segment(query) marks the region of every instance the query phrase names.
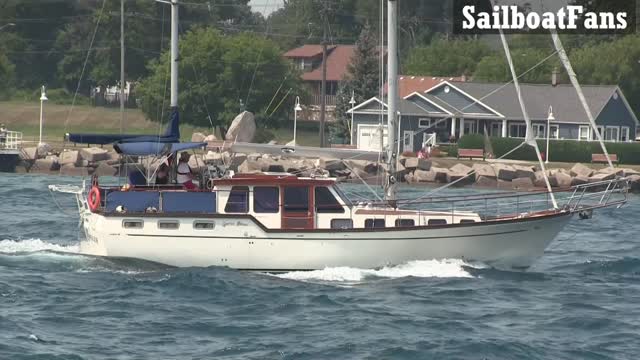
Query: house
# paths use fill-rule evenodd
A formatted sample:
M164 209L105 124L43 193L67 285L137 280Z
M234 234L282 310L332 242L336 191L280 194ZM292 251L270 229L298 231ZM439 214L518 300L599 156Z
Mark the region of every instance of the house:
M486 134L496 137L525 138L526 127L514 85L473 82L442 81L426 91L417 91L402 97L399 102L399 135L402 151L418 151L431 134L435 134L437 141L441 143L456 139L467 134ZM521 84L521 88L526 108L532 121L534 136L546 139L549 111L552 110L555 119L550 122L550 138L563 140L592 141L596 138L574 88L570 85ZM639 128L638 120L619 86L584 86L583 90L604 141L621 142L633 141ZM378 150L380 146L380 123L386 124L386 105L375 97L356 106L347 113L353 114L352 144L362 149Z
M287 52L282 56L292 61L301 69L303 82L307 85L310 96L301 100L302 104L310 110L303 113L309 118L303 120L319 120L319 112L321 101L321 96L323 50L321 45L304 45ZM327 48L326 105L327 103L327 120L331 121L335 119L334 113L338 88L346 73L355 49L355 45L332 45Z

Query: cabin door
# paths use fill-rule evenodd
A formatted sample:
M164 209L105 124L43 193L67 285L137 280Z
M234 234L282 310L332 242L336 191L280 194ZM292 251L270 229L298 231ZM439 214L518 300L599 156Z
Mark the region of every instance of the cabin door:
M284 186L282 193L282 229L313 229L315 216L312 198L312 195L308 186Z

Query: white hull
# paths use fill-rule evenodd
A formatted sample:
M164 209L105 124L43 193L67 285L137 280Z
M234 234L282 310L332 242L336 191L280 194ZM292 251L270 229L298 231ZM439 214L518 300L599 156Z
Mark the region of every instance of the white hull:
M148 216L141 218L114 216L86 213L84 224L87 239L81 243L81 250L85 253L101 256L137 258L180 267L196 267L223 266L238 269L274 271L299 270L310 270L344 266L362 268L375 268L418 260L445 259L462 259L481 262L502 268L527 268L539 257L571 218L569 214L511 221L442 227L411 229L392 228L373 231L268 231L247 217L201 218L170 218L180 224L179 229L171 230L159 229L157 223L169 218ZM123 229L123 221L132 219L145 222L141 229ZM216 228L206 230L194 229L193 223L200 220L214 222Z

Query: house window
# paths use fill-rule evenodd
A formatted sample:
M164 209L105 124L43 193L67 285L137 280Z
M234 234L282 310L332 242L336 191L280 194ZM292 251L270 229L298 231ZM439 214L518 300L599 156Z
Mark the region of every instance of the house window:
M286 187L284 190L284 210L288 212L303 213L307 213L309 210L309 191L308 187Z
M249 205L248 201L249 193L249 188L245 186L234 186L231 191L225 207L225 213L248 213Z
M622 127L620 128L621 132L620 137L620 141L625 142L626 142L630 141L629 137L630 129L629 127Z
M395 222L395 226L398 227L414 227L415 225L415 221L412 219L397 219Z
M559 126L557 125L551 125L550 128L550 138L555 139L559 139Z
M335 197L327 187L315 187L315 201L316 209L317 213L344 213L344 209Z
M579 140L582 141L588 141L590 138L590 127L588 126L580 126L579 129Z
M527 128L526 124L510 124L509 127L509 137L514 138L525 138L526 136Z
M544 138L546 138L546 126L542 124L533 124L532 126L534 137L539 139Z
M384 228L386 227L385 220L383 219L366 219L365 222L365 228L369 229L372 228Z
M253 208L255 213L279 213L279 188L275 187L254 187Z
M421 128L428 128L432 127L432 120L428 118L420 118L418 121L418 127Z
M597 130L601 137L604 139L605 134L603 126L597 126ZM598 140L597 135L594 131L592 135L592 139L594 140Z
M332 219L331 222L331 228L334 229L352 229L353 227L353 221L350 219Z
M619 128L617 127L606 127L605 130L605 141L610 141L615 142L619 141Z
M474 134L478 133L477 128L478 123L477 120L465 120L464 123L464 134L466 135L470 134Z

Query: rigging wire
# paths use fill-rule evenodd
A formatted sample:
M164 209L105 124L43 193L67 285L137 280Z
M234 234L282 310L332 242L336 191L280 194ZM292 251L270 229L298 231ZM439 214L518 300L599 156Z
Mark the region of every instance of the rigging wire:
M103 0L102 5L93 34L91 40L89 49L85 58L83 66L77 86L76 90L73 97L71 106L64 124L65 133L67 128L68 122L73 111L75 104L81 85L82 79L86 70L87 65L89 58L91 54L91 49L95 40L96 35L99 28L106 3L106 0Z
M263 52L265 47L263 46L262 46L259 51L258 60L256 64L247 94L244 105L246 108L248 105L248 103L252 90L256 75L259 67ZM270 22L270 18L267 22L264 35L265 39L267 39L269 34L271 20ZM271 4L271 0L269 0L265 5L265 11L267 7L267 4Z

